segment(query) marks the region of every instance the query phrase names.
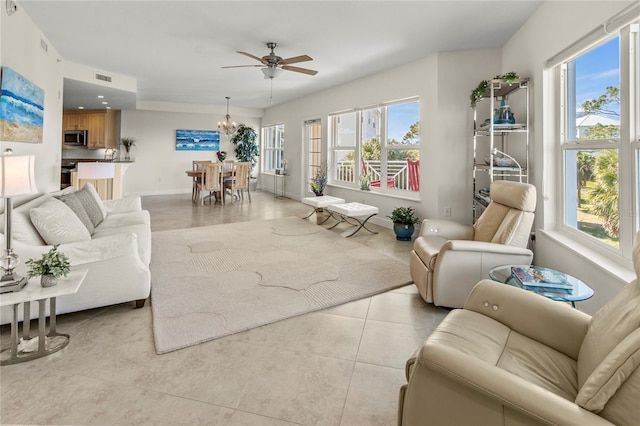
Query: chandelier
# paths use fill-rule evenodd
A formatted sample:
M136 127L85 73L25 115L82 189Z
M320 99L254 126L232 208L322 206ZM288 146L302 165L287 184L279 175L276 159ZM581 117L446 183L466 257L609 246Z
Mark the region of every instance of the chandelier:
M229 103L230 97L226 96L227 104L227 112L225 116L225 120L222 122L218 122L218 129L223 135L230 136L234 134L237 128L236 123L230 121L231 118L229 114Z

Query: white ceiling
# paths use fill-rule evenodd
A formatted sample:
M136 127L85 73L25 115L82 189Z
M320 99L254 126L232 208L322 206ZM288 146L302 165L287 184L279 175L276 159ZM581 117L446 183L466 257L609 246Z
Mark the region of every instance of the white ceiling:
M214 105L226 105L225 96L231 96L231 107L266 108L270 106L270 81L264 79L259 67L224 69L220 66L258 64L252 59L235 52L241 50L261 57L269 53L265 43L271 41L279 43L275 53L284 58L306 54L315 60L294 65L317 70L315 77L285 70L273 82L273 105L278 104L416 60L437 52L501 47L530 16L540 1L275 1L190 1L184 0L144 1L56 1L17 0L19 8L23 8L64 60L135 78L138 84L137 100ZM94 98L96 93L90 85L65 80L65 108L72 108L71 99Z

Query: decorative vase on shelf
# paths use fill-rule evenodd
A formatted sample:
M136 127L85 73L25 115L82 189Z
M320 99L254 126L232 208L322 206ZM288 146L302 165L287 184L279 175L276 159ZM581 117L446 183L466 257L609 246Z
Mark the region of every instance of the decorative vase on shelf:
M315 192L313 193L317 196L323 196L323 192Z
M125 161L130 161L130 152L127 150L125 153L125 158L124 156Z
M44 287L51 287L56 285L58 281L58 277L57 277L52 274L45 274L41 276L41 286Z

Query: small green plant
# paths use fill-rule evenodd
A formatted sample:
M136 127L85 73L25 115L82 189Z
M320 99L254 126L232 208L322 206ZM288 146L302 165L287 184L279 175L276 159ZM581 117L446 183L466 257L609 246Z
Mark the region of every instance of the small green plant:
M360 184L360 189L363 190L370 190L370 185L371 179L370 175L369 175L364 174L359 176Z
M68 257L64 254L57 251L59 245L55 245L50 251L42 255L40 259L30 259L24 264L29 267L28 274L29 277L35 277L50 274L57 278L62 276L66 277L70 270L70 263Z
M395 223L406 224L414 224L418 222L419 218L415 214L413 207L396 207L391 213L388 217Z
M121 143L127 153L129 153L131 148L134 146L135 146L136 139L132 137L126 137L121 139Z
M484 97L489 87L489 80L484 80L479 83L477 87L471 91L470 98L470 103L471 107L475 107L476 103ZM521 77L515 72L508 72L502 75L498 75L493 79L500 80L504 80L508 83L513 83Z

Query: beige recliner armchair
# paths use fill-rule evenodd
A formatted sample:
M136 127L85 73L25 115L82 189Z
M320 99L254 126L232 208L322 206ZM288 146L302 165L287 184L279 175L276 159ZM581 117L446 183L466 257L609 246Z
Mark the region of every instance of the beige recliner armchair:
M414 241L414 248L410 255L410 274L423 299L436 305L457 308L462 307L473 286L481 279L488 278L488 271L495 266L506 264L530 264L534 254L526 248L532 227L536 202L536 188L529 184L506 181L494 181L490 187L491 203L473 226L460 224L452 221L425 219L422 224L420 236Z
M550 300L529 291L484 279L474 287L463 309L452 310L413 357L407 362L406 373L408 384L400 389L399 425L518 425L533 424L556 425L640 425L640 284L637 278L622 290L592 317L572 308L567 304ZM640 240L637 235L633 255L636 275L640 276Z

